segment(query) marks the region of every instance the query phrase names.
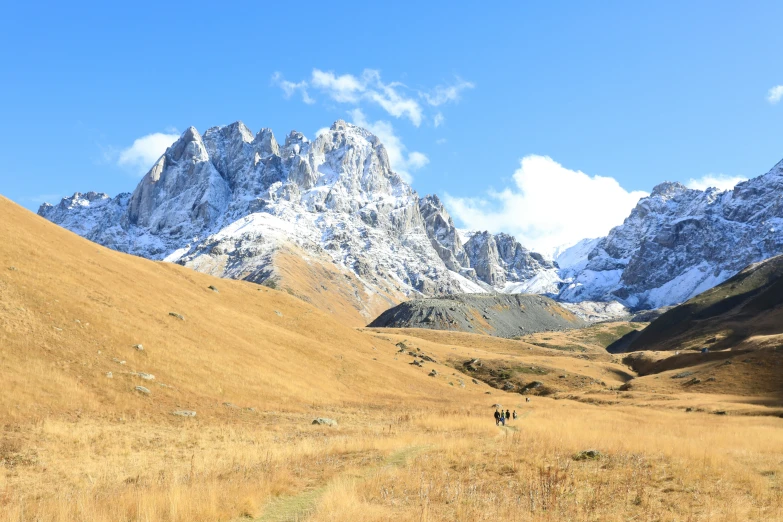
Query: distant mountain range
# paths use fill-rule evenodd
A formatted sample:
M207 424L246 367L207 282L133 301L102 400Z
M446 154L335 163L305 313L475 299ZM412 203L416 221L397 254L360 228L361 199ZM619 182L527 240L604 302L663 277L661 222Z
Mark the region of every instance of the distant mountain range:
M705 191L689 189L678 183L663 183L655 187L650 196L642 199L621 226L613 228L607 237L582 243L564 252L558 258L564 283L559 293L560 300L575 302L586 300L618 300L635 309L647 309L680 303L728 279L750 264L783 253L783 160L766 174L738 184L733 190L722 191L712 188Z
M616 301L635 309L675 304L725 280L750 263L783 252L781 189L783 185L783 161L768 173L726 192L690 190L676 183L662 183L632 211L631 215L605 238L585 240L560 253L554 261L527 249L507 233L472 232L464 242L437 195L420 196L391 169L385 148L377 137L361 128L339 120L312 141L293 130L281 146L269 128L254 134L241 122L209 129L203 135L189 127L153 166L131 194L77 193L56 205L42 204L38 214L97 243L131 254L178 263L210 274L277 286L361 325L404 299L442 294L494 292L546 294L566 302Z

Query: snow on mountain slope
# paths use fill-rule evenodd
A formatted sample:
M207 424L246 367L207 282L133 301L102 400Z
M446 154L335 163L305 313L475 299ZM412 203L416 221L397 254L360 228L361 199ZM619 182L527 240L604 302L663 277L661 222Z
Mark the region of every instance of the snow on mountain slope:
M568 248L556 251L554 259L560 270L561 276L565 278L572 274L583 270L588 261L588 255L603 238L595 238L593 239L583 239Z
M451 220L436 197L421 198L391 169L386 150L376 136L361 128L339 121L311 142L299 132L290 132L282 147L268 128L254 134L241 122L209 129L202 135L192 126L161 156L132 193L111 198L104 194L86 193L63 199L57 206L42 204L38 214L89 239L115 249L148 258L176 262L215 275L285 285L285 277L275 264L278 251L299 252L305 265L333 265L345 274L345 290L356 297L357 323L379 312L364 305L371 296L382 295L386 307L410 296L486 291L488 287L476 278Z
M733 190L722 192L714 188L703 191L689 189L678 183L663 183L655 187L650 196L641 200L626 220L594 245L584 242L564 252L557 259L561 264L561 274L567 282L558 298L572 302L588 300L605 301L618 300L634 309L656 308L681 302L724 281L748 265L783 252L783 160L766 174L739 184Z

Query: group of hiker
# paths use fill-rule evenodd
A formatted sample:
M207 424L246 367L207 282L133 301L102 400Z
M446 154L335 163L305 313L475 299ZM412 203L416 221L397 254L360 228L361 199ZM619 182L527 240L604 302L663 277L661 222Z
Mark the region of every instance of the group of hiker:
M507 409L504 413L501 408L501 410L496 410L494 414L496 425L501 425L505 426L505 423L512 418L515 420L518 418L517 412L514 409L513 414Z

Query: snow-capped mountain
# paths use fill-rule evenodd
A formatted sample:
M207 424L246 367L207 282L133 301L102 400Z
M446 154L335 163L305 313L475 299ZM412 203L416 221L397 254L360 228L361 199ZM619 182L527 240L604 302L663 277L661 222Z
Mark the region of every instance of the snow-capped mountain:
M628 218L605 238L587 239L558 253L554 262L526 249L510 235L459 231L437 195L421 197L391 169L386 151L378 138L364 129L339 121L312 142L294 130L280 146L269 128L254 134L241 122L208 129L203 136L190 127L152 167L133 192L112 197L90 192L63 199L57 206L42 204L38 214L89 239L115 249L148 258L175 262L216 275L280 286L333 312L346 314L358 323L409 297L453 293L492 292L549 294L567 302L617 301L636 310L679 303L723 281L747 265L783 252L783 161L767 174L737 185L731 192L691 190L677 183L663 183L639 203Z
M641 200L622 225L616 227L604 238L580 243L559 255L558 263L566 259L569 266L561 266L561 275L566 281L559 295L560 300L575 302L587 300L605 301L618 300L635 309L655 308L679 303L728 279L746 266L783 252L783 160L766 174L739 184L732 190L722 192L714 188L703 191L689 189L678 183L663 183L655 187L650 196Z
M386 151L376 136L361 128L339 121L311 142L300 133L291 131L281 148L270 129L263 129L255 135L241 122L208 129L202 136L192 127L185 131L145 175L133 193L114 197L90 192L63 199L57 206L42 204L38 214L89 239L115 249L148 258L175 262L215 275L285 286L307 300L323 299L322 290L343 300L338 303L330 301L323 305L334 312L351 306L366 319L406 297L492 290L472 267L473 262L485 264L481 254L468 255L451 219L436 196L421 198L391 169ZM525 263L524 256L533 256L510 239L503 258L513 272L505 280L520 281L535 275L537 264Z

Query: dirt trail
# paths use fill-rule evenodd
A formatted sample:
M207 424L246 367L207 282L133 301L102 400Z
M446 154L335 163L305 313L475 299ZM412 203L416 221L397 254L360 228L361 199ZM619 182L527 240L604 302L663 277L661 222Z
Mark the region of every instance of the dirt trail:
M432 447L425 446L410 446L397 451L388 456L380 465L368 467L360 474L356 476L356 470L349 470L333 478L327 483L317 488L304 491L296 495L277 498L268 505L261 516L255 521L260 522L299 522L307 519L316 509L318 500L328 489L331 484L339 480L350 480L354 482L365 480L371 472L387 467L404 467L410 459Z

